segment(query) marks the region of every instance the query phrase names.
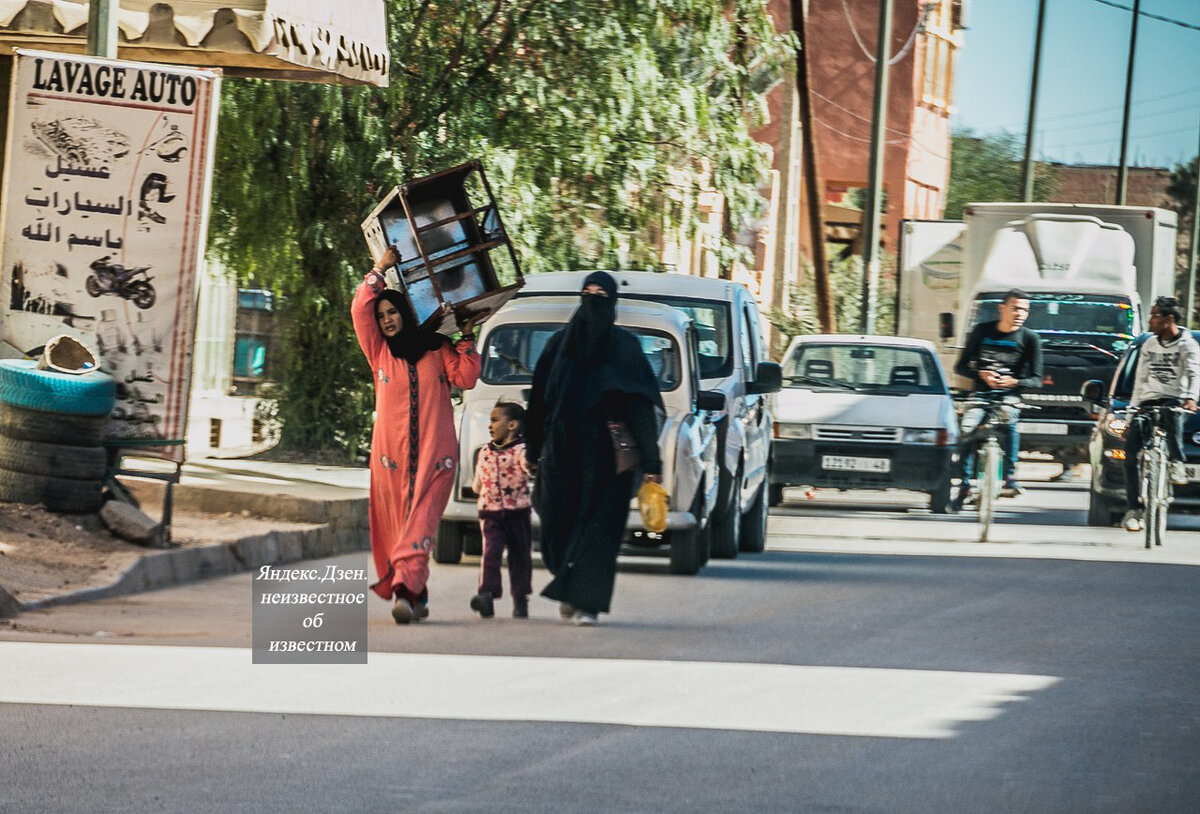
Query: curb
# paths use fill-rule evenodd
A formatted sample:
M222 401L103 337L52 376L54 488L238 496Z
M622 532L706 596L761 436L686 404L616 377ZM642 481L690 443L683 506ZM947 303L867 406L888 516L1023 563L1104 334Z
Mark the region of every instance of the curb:
M185 584L193 581L256 569L263 565L289 563L370 549L367 515L368 500L364 497L347 497L324 500L305 499L288 495L249 494L226 489L180 486L175 489L175 506L207 514L248 511L261 517L312 524L314 528L269 532L207 545L144 553L110 584L92 587L22 603L0 590L0 617L4 616L5 605L12 605L19 612L104 599ZM147 493L143 488L134 488L140 498Z

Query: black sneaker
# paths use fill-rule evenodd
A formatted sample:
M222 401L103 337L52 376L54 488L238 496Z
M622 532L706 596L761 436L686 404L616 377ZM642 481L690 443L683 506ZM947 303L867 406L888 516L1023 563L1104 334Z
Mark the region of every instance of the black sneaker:
M1000 492L1000 496L1006 498L1014 498L1023 495L1026 491L1014 480L1008 480L1003 483Z
M970 483L965 483L959 486L957 493L951 500L949 507L952 512L960 512L966 504L971 501L974 493Z
M482 618L490 618L494 616L494 606L493 597L491 593L487 591L481 591L469 600L471 609L478 612Z
M519 596L513 598L513 618L527 619L529 615L528 608L528 597Z

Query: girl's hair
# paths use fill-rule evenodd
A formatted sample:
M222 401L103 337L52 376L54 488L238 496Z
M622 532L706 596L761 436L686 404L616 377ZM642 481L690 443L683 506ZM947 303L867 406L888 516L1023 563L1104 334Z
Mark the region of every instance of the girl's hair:
M500 399L496 402L495 407L502 410L509 420L515 421L523 426L525 415L525 409L518 403Z

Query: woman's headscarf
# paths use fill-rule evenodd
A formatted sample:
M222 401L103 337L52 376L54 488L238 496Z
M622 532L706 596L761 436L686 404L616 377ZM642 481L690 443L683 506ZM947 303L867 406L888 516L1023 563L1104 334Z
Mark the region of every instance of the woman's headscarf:
M420 328L406 298L401 292L394 289L386 289L376 297L374 305L377 323L379 302L386 301L395 306L399 313L402 321L401 330L393 336L383 336L393 357L402 358L410 364L416 363L426 352L439 348L446 340L442 335L431 329Z
M629 332L615 327L615 308L618 297L616 281L606 272L593 272L586 277L582 289L591 284L600 285L608 295L581 294L581 303L565 329L547 377L545 396L549 423L573 414L578 415L592 408L610 391L642 396L661 413L663 407L658 384L636 338Z

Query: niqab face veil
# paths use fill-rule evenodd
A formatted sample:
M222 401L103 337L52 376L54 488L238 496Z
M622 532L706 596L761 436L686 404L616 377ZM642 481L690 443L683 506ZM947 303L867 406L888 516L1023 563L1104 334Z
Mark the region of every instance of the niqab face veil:
M662 409L661 393L635 337L615 327L616 281L606 272L593 272L586 277L583 288L592 283L601 286L609 296L582 294L580 306L568 324L548 374L545 394L548 424L592 409L608 392L615 391L643 397L661 413Z
M402 320L401 330L392 336L382 335L393 357L402 359L411 364L415 364L426 352L439 348L445 339L435 331L421 329L417 324L415 317L404 296L401 292L391 289L383 291L377 298L374 305L377 324L379 302L385 301L395 306Z

